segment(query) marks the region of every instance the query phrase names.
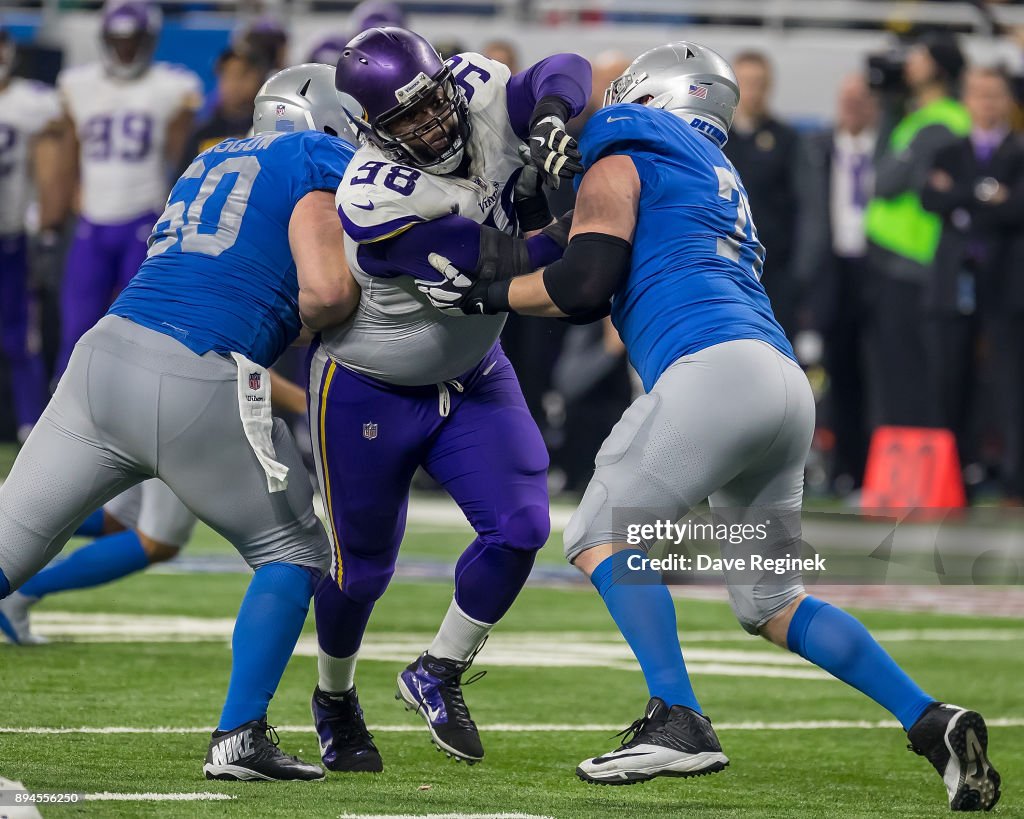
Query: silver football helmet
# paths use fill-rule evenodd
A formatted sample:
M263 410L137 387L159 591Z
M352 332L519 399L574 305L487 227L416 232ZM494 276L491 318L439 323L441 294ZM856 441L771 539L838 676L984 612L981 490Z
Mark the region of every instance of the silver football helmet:
M739 98L739 88L734 72L727 61L713 49L691 42L681 41L660 46L643 53L605 91L604 104L629 103L652 97L644 104L673 112L721 146L725 144Z
M362 107L350 96L337 91L334 83L335 67L323 64L309 63L287 68L271 76L260 89L254 101L253 133L312 130L321 131L341 138L353 145L358 146L358 138L351 124L352 119L362 116Z

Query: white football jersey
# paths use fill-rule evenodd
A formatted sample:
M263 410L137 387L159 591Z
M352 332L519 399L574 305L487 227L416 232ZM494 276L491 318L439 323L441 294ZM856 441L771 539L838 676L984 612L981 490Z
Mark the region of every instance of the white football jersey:
M44 84L14 77L0 94L0 204L0 237L24 232L26 212L31 194L30 148L34 138L62 116L59 99L55 91Z
M164 63L154 63L140 78L125 81L110 77L98 63L68 69L60 74L57 85L64 105L73 120L79 144L82 213L89 221L99 224L114 224L130 221L148 212L161 211L169 188L165 155L168 124L185 108L197 108L201 100L202 87L198 76L186 69Z
M468 178L434 175L390 162L377 147L366 143L354 154L337 193L336 203L345 218L347 262L363 291L358 310L347 322L321 334L326 351L340 364L389 383L406 386L439 383L461 375L478 363L497 340L506 316L449 316L436 310L416 288L412 276L402 275L391 278L370 275L360 266L359 246L392 237L415 224L457 214L510 233L515 227L510 177L522 166L517 151L522 142L512 129L506 103L506 85L511 75L507 66L470 52L452 59L453 71L468 96L471 132L466 149L470 158Z

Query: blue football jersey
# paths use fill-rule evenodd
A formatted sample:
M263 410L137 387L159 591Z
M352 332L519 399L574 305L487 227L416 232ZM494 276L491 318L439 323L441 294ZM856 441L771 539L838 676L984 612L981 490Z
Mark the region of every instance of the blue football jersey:
M173 337L197 354L238 352L257 363L269 367L300 332L296 269L288 241L288 226L295 204L312 190L336 191L354 149L342 140L318 131L275 132L224 141L200 154L173 187L166 208L150 236L148 256L135 277L116 300L109 312Z
M761 339L793 359L793 350L773 313L760 279L765 250L758 241L745 190L734 168L719 148L685 121L670 112L634 104L620 104L601 109L592 116L581 135L580 148L586 169L606 155L621 154L632 158L642 183L630 273L613 297L611 317L648 392L662 373L680 357L729 340Z

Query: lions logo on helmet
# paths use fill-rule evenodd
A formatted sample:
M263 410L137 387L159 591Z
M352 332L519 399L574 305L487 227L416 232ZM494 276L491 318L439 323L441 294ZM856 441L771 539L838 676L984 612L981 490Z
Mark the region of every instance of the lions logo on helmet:
M353 97L363 107L363 117L353 120L357 129L392 161L434 174L450 174L462 163L470 133L468 105L462 90L454 82L451 71L427 40L405 28L385 27L370 29L359 34L348 43L338 64L335 81L338 90Z

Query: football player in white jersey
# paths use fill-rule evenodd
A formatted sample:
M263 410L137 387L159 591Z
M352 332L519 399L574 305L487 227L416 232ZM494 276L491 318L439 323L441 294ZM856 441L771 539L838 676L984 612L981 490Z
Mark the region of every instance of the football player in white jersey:
M499 257L517 257L525 271L538 257L560 257L557 225L526 241L516 233L549 225L550 217L536 191L517 204L512 196L523 174L571 177L579 168L575 142L564 132L564 121L581 110L590 91L590 63L576 55L559 53L512 77L507 67L476 54L459 54L444 63L429 42L404 28L382 27L361 32L342 49L335 84L365 109L357 124L364 138L338 189L337 204L346 235L346 256L362 293L358 311L342 325L324 329L310 364L310 414L315 456L334 546L333 574L316 589L320 676L312 707L325 764L335 771L382 770L382 761L365 728L353 685L357 653L370 612L391 578L404 529L410 482L420 465L457 501L478 535L457 561L454 598L433 643L398 676L399 698L425 718L433 742L448 755L474 764L484 756L481 742L462 695L462 677L492 627L515 601L549 532L546 448L523 398L516 375L497 341L504 322L501 317L448 315L435 309L417 289L416 279L439 276L427 261L427 249L443 244L474 269L489 269ZM536 166L525 169L519 153L529 141Z
M65 187L60 173L60 107L56 93L49 86L11 76L16 49L9 32L0 27L0 202L4 203L0 211L0 350L7 360L11 376L11 390L19 440L24 441L44 408L46 395L46 380L42 358L30 339L31 297L28 286L27 244L25 219L34 181L39 203L39 228L49 232L59 225L64 208L61 192Z
M62 294L61 348L57 364L58 376L63 372L77 339L100 318L145 259L147 238L164 204L170 186L169 172L176 168L191 128L193 116L201 101L201 81L192 71L152 60L162 23L158 7L133 0L106 7L101 25L102 61L64 70L58 78L57 84L75 143L66 154L78 167L68 170L69 177L79 179L80 217L68 258Z

